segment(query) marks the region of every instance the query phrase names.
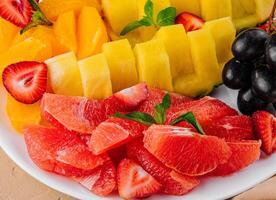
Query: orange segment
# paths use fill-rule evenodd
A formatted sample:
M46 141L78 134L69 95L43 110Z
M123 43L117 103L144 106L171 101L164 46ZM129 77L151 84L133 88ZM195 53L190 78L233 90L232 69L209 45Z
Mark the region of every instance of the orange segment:
M94 7L99 11L102 9L98 0L44 0L40 3L40 7L44 13L50 20L55 21L58 17L59 15L69 11L73 11L77 13L81 10L82 7L86 6L90 6Z
M79 47L78 52L78 58L81 59L101 52L101 48L104 43L108 41L108 37L106 28L104 23L102 19L97 10L93 7L84 7L81 11L78 20L77 31L78 29L78 43ZM89 19L94 19L92 20L87 20Z
M15 26L9 22L1 18L0 19L0 53L1 53L7 50L10 46L17 32L19 32L19 28Z
M77 45L76 26L76 20L75 15L73 11L72 11L61 14L54 25L54 31L60 44L66 47L67 49L76 53L77 51Z
M28 125L39 124L41 118L40 113L40 107L39 103L37 103L30 105L23 104L15 100L12 96L8 95L7 97L7 101L6 108L7 114L14 129L19 132L22 132L25 126Z

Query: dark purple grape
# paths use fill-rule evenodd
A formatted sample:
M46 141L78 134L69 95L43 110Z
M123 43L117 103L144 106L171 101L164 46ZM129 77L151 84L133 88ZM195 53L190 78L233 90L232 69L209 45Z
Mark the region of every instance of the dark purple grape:
M276 33L274 33L274 35L273 33L271 37L267 42L265 52L266 57L266 61L270 68L276 70Z
M251 80L250 82L250 77L251 71L253 68L253 67L249 65L251 64L243 63L234 58L229 61L229 62L225 64L222 75L223 83L228 87L232 89L239 89L250 86Z
M271 102L275 102L276 100L276 80L275 73L274 73L266 67L261 67L254 69L251 76L252 86L252 90L254 94L265 101Z
M233 54L238 60L245 61L251 61L260 57L265 54L265 45L270 36L264 30L256 28L252 28L244 31L239 34L236 38L232 46L232 50Z
M242 113L246 115L251 115L255 112L259 110L262 110L266 108L268 104L267 102L261 99L254 95L251 89L243 89L239 91L237 104L240 111Z

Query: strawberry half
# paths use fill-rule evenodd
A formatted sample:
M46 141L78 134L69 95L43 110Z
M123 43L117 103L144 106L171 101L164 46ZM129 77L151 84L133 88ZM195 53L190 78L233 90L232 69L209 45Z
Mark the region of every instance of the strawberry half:
M43 95L46 91L47 85L47 67L44 63L29 61L24 62L20 62L15 64L10 65L4 69L2 76L3 83L8 92L18 101L27 104L32 104L36 102L41 99Z
M187 32L197 30L202 28L205 22L203 19L195 15L188 12L184 12L180 14L179 14L176 19L176 23L178 24L182 24Z
M32 15L32 8L28 0L1 0L0 3L0 16L10 22L22 28L23 28L31 21Z
M140 166L135 162L129 159L125 159L120 162L117 172L117 176L118 182L117 180L119 194L121 198L127 199L142 198L147 197L160 191L161 189L161 184L158 182Z

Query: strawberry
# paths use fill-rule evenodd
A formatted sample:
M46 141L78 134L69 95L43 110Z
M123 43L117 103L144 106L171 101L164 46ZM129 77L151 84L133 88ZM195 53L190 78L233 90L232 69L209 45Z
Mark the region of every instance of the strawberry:
M128 158L132 159L136 161L140 164L142 168L155 178L156 180L162 184L162 192L166 194L175 195L182 195L188 192L194 188L199 184L199 180L195 177L191 177L180 174L167 167L156 158L149 152L145 148L141 139L138 139L133 142L127 145L127 152Z
M158 181L157 181L140 166L135 162L129 159L125 159L120 162L120 163L117 170L117 181L119 194L121 198L127 199L142 198L147 197L156 193L160 191L162 186Z
M178 24L182 24L187 32L197 30L202 28L205 22L203 19L193 14L186 12L182 12L184 13L179 14L176 19L176 23Z
M10 65L4 69L2 76L3 83L7 91L18 101L27 104L32 104L36 102L41 99L47 88L47 67L45 63L36 62L32 61L26 61Z
M32 15L32 7L28 0L1 0L0 3L0 17L1 17L22 28L23 28L31 21Z
M254 139L254 135L252 119L250 117L246 116L226 116L222 118L214 121L207 125L203 127L204 131L207 135L211 135L216 136L220 138L224 138L226 141L243 140L250 140Z
M275 145L276 137L275 133L273 133L275 129L275 124L274 126L275 120L273 116L273 115L265 111L257 111L252 115L254 126L255 132L257 136L262 142L262 147L261 147L264 152L269 155L270 154L275 150Z
M227 163L218 166L211 174L219 176L222 176L227 175L240 170L248 166L260 158L260 151L261 143L260 141L250 140L245 140L247 141L227 142L227 143L230 148L232 152L232 154Z

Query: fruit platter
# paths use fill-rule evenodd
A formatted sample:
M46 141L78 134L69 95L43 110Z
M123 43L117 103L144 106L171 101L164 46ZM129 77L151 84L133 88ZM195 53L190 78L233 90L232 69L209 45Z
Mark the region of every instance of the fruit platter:
M192 0L4 0L0 1L0 70L1 74L0 93L0 146L22 169L43 183L54 189L82 200L109 199L135 199L139 198L162 199L226 199L238 194L275 175L276 170L276 35L275 0Z

